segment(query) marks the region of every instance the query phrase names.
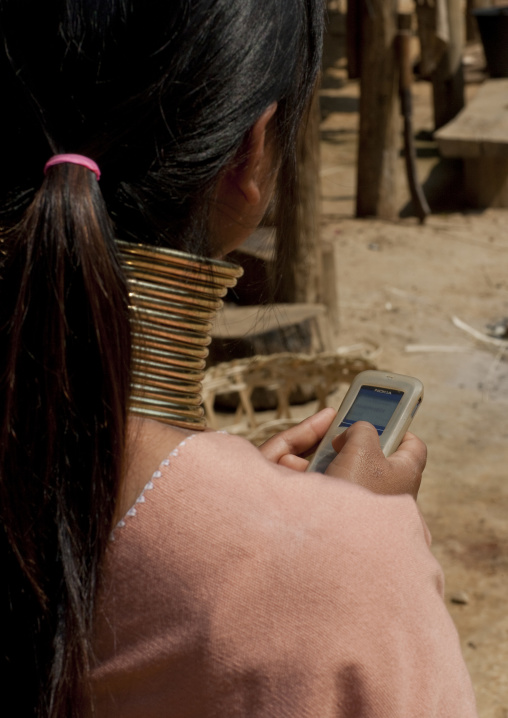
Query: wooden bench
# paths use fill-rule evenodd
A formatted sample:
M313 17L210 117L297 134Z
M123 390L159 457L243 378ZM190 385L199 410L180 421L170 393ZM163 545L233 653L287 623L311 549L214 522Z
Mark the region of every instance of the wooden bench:
M305 353L313 353L331 350L334 342L330 329L327 310L324 305L314 304L279 304L245 307L226 304L218 313L212 331L212 342L209 355L209 365L225 361L257 355L267 355L282 352Z
M434 133L442 157L463 158L466 196L469 205L476 208L497 207L508 207L508 79L489 79L481 85L473 99L459 115L446 125Z

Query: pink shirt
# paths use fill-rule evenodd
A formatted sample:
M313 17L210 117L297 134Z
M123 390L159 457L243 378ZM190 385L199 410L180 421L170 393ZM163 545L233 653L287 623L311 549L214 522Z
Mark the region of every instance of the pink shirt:
M460 650L457 633L443 601L443 575L427 544L424 526L414 501L408 496L383 497L341 480L296 472L270 463L245 440L224 434L204 433L187 439L164 461L123 525L115 530L107 561L106 580L97 620L96 666L91 677L97 718L245 718L469 718L477 715L470 681Z

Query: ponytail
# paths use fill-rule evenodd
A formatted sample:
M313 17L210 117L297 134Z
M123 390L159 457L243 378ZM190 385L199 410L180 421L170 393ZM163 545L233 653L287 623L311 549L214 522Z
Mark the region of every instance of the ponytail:
M15 715L60 718L80 714L79 696L85 685L94 599L113 518L124 454L131 357L127 291L113 239L112 216L117 239L207 254L209 214L219 176L238 159L246 134L271 102L278 101L273 145L281 168L278 185L282 219L294 236L291 205L294 198L294 138L319 65L324 0L179 0L148 3L137 0L66 0L62 2L0 0L0 72L4 128L1 134L0 213L0 533L1 590L0 677L3 704L15 706ZM67 164L51 166L40 188L40 174L50 148L79 150L100 159L104 177L100 184L88 168ZM288 239L283 227L278 227L279 238Z
M0 556L3 565L0 607L3 622L1 667L3 704L15 706L16 715L73 716L81 713L78 697L83 688L90 653L89 641L100 569L111 528L124 451L130 378L130 338L127 289L117 258L112 225L94 173L81 166L61 164L51 168L21 221L1 236L0 315L0 509L1 513Z

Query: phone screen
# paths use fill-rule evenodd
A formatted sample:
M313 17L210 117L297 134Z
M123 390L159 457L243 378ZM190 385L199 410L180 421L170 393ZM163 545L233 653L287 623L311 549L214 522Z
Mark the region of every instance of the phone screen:
M378 432L378 435L381 435L392 416L404 393L403 391L396 390L364 385L360 389L351 407L340 425L342 427L348 427L358 421L366 421L374 425Z

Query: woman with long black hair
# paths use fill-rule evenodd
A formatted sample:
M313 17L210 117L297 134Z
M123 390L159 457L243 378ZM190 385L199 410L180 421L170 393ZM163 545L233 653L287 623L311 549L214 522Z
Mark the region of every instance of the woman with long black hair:
M282 253L296 202L295 146L298 129L318 74L323 22L322 2L313 0L0 0L0 73L3 125L0 155L0 503L2 715L25 716L344 716L472 716L475 705L454 630L442 601L439 572L427 548L424 530L412 497L381 498L374 492L416 495L425 461L424 445L410 435L390 460L385 460L368 425L354 426L329 474L350 482L300 473L306 462L298 457L322 437L332 417L328 410L268 442L261 452L240 439L204 432L196 395L211 317L238 270L220 258L244 240L258 223L274 195Z

